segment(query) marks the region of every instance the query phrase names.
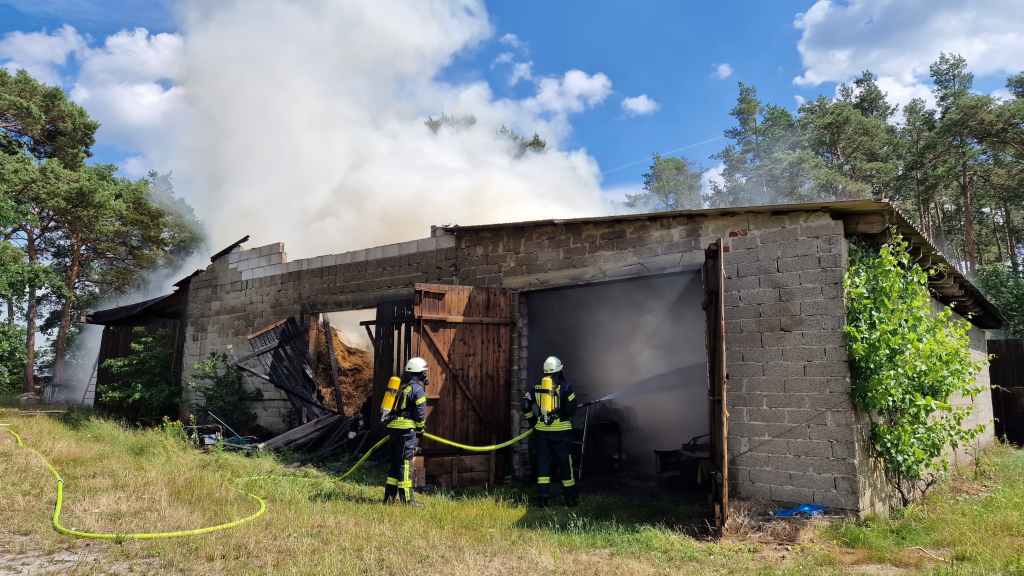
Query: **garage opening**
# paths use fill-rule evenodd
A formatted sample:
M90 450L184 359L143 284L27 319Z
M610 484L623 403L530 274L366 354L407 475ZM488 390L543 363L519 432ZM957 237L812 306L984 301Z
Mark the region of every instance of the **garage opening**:
M659 489L663 491L709 493L707 467L710 449L705 294L700 269L686 272L583 286L529 292L525 295L528 319L528 383L540 381L543 361L549 354L562 358L580 405L604 398L602 402L577 411L574 424L580 439L578 443L581 483L585 490ZM581 442L586 427L586 443Z

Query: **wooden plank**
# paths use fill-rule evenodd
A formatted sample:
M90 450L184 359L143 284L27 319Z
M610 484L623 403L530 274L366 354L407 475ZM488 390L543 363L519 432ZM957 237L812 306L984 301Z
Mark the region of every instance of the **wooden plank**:
M331 414L311 421L281 434L257 445L260 450L270 450L282 448L298 440L323 431L330 426L339 422L343 417L337 414Z
M443 353L431 334L428 328L422 331L426 341L427 341L435 351L437 359L447 373L463 393L468 400L473 410L481 420L486 421L483 412L477 403L473 394L454 371L451 367L447 358Z
M511 319L507 318L501 318L474 316L465 316L434 314L419 314L416 318L426 321L434 321L457 324L492 324L507 325L512 323Z
M717 471L714 480L713 511L716 529L721 535L728 518L729 495L728 488L728 427L725 317L724 312L724 286L725 282L724 267L723 240L719 239L705 249L705 263L703 269L703 277L705 289L706 335L709 375L709 389L710 431L712 464Z

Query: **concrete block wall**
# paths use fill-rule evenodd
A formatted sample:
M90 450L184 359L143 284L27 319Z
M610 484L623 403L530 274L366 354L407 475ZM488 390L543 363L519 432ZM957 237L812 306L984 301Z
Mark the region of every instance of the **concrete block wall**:
M290 316L373 307L381 300L411 295L414 282L453 282L456 258L453 237L434 237L405 243L288 262L283 244L277 243L244 250L237 249L214 262L204 271L193 278L190 287L183 369L186 383L194 364L216 351L228 351L238 357L250 351L246 336L267 325ZM284 394L272 386L255 379L248 379L247 384L261 390L265 399L255 405L259 424L273 431L286 430L290 404Z
M840 509L858 509L857 439L859 430L849 398L849 374L842 328L845 320L841 283L847 257L842 223L819 211L778 215L744 214L708 217L677 217L638 221L572 223L459 232L459 283L500 286L520 290L540 289L695 269L704 262L704 248L719 237L725 238L727 346L729 385L731 480L738 496L793 502L815 502ZM518 398L527 386L525 365L528 332L525 298L519 298L516 341L518 351L513 376L513 397ZM526 463L525 446L520 446L515 461L519 473Z

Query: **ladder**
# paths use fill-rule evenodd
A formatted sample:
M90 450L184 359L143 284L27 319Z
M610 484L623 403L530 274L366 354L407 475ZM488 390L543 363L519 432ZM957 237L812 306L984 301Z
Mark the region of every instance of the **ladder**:
M96 386L99 357L97 355L97 358L92 369L90 377L84 390L81 402L81 405L90 407L94 405L95 399L95 390Z

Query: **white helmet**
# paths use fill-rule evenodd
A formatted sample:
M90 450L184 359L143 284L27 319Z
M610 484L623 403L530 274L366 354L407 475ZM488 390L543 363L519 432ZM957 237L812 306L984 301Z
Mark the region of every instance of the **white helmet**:
M412 357L407 362L405 366L405 372L412 373L425 373L428 369L427 363L422 357Z
M546 374L553 374L559 372L563 369L563 365L560 359L554 356L550 356L544 361L543 368L543 372Z

